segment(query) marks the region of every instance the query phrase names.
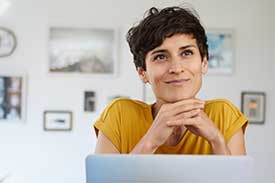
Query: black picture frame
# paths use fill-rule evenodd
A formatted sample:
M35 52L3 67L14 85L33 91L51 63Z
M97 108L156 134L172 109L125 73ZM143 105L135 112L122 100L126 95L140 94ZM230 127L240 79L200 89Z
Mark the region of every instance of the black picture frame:
M96 93L93 91L84 91L84 111L87 112L94 112L96 109Z

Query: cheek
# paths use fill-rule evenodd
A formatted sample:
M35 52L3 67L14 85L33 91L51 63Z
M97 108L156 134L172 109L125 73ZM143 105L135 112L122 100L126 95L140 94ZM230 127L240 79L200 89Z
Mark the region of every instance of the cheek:
M192 65L189 67L190 71L194 77L195 77L202 74L202 69L201 65L197 64L193 64L195 65Z
M148 72L148 77L151 82L152 83L156 83L160 82L161 78L162 79L166 72L165 69L158 67L154 67L154 69L149 69Z
M199 58L193 60L195 61L191 63L193 64L190 65L191 70L195 73L198 74L202 74L203 70L203 61Z

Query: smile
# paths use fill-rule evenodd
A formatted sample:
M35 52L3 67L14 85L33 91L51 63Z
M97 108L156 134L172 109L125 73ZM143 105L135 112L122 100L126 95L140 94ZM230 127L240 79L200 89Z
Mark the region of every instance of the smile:
M178 80L173 80L165 81L166 84L175 85L176 86L180 86L188 82L190 79L176 79Z

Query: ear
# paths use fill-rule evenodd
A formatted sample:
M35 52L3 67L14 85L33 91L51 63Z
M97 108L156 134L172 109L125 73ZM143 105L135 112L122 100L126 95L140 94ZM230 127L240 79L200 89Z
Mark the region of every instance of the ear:
M202 74L206 74L208 70L208 60L206 56L203 58L201 65L202 63Z
M138 74L140 78L143 82L143 83L147 83L148 81L146 74L146 70L145 72L144 69L142 67L138 67L137 70Z

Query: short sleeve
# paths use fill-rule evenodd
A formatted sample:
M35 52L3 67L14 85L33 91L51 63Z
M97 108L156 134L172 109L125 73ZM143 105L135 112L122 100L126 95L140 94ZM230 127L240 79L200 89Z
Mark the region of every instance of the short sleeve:
M95 121L94 126L96 136L98 136L98 132L101 131L113 144L120 152L120 110L119 103L116 101L114 101L108 106L106 108L97 120Z
M225 136L226 142L230 142L229 141L234 134L240 129L242 128L244 135L245 133L248 122L248 118L236 107L230 102L228 101L226 101L224 109L224 115L225 113L224 119L226 123L225 124Z

